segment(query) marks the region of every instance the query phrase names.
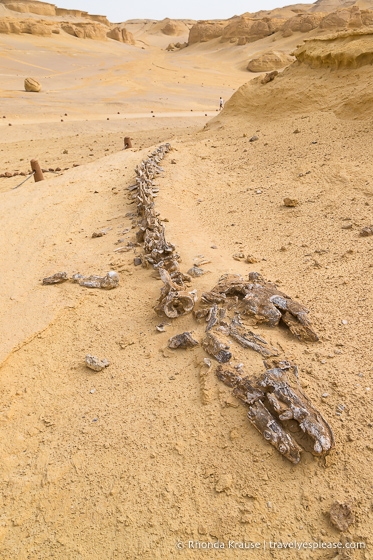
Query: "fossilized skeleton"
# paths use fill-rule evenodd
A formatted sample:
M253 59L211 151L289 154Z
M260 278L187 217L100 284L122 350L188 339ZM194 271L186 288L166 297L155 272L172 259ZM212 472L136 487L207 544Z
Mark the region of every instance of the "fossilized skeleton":
M136 185L129 187L131 201L137 201L137 242L143 244L144 253L135 260L145 267L150 265L159 272L163 285L155 311L170 318L175 318L193 312L197 321L204 319L207 323L202 344L203 349L220 363L216 372L219 379L234 389L233 394L249 406L248 416L251 422L267 441L275 447L282 455L295 464L299 462L302 446L317 456L326 455L334 446L334 438L331 428L299 388L296 366L286 361L265 362L266 372L254 379L242 375L242 364L234 367L231 363L232 355L230 348L229 337L243 347L258 352L267 360L280 354L279 350L270 346L266 340L249 330L242 321L241 316L250 316L274 328L283 322L297 338L306 342L314 342L319 339L310 322L308 309L279 290L275 284L266 280L257 272L251 272L246 280L239 274L228 274L221 276L217 284L211 291L203 293L195 310L198 299L196 290L190 291L185 286L191 282L191 276L182 273L179 266L180 258L174 245L166 240L164 227L155 208L154 199L158 190L154 188L154 177L163 170L158 164L170 148L170 144L165 144L157 149L136 168ZM169 348L192 348L199 345L190 332L185 332L170 338ZM289 422L295 422L302 437L297 439L289 431ZM289 373L293 373L296 383L289 382ZM234 312L233 318L228 317L229 310Z

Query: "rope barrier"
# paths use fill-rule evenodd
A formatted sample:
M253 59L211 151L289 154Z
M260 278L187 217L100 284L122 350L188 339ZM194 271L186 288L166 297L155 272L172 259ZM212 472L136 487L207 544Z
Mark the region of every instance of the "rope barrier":
M11 190L14 190L20 187L21 186L32 177L35 173L35 171L33 171L29 176L18 185L12 188Z

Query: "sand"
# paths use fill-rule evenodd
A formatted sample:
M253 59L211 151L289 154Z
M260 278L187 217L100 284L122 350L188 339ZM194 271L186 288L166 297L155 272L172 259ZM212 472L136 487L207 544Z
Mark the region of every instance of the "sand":
M336 558L336 550L269 549L269 542L338 542L347 539L367 546L350 557L371 559L372 507L372 369L370 359L373 238L359 236L360 229L372 224L372 165L366 151L372 142L371 84L370 67L333 69L296 63L265 87L257 79L237 91L221 114L216 112L220 94L226 99L253 76L244 70L246 57L270 46L271 37L241 49L214 41L169 54L150 40L145 50L113 42L1 35L0 144L1 172L28 171L30 159L36 157L45 169L60 167L62 171L45 173L46 180L12 190L23 178L0 179L1 258L0 387L1 478L0 557L6 559L165 559L207 556L211 558ZM174 150L162 161L164 172L156 181L160 191L155 203L165 223L167 238L177 246L185 273L200 254L211 262L203 267L210 273L192 281L199 294L212 288L221 274L259 272L307 306L321 341L303 344L286 331L253 324L259 333L298 365L301 387L334 428L336 449L324 459L304 452L300 465L291 465L256 432L246 417L247 410L210 371L204 387L199 370L205 354L202 349L172 351L166 348L169 337L190 329L200 338L204 328L189 315L174 321L160 334L155 327L161 320L153 310L162 285L152 270L133 266L134 252L116 252L136 235L127 213L134 211L126 190L135 181L134 169L156 145L168 141ZM110 268L120 273L120 287L111 291L87 289L71 283L43 287L41 279L56 272L104 275ZM330 523L329 510L335 500L352 503L356 520L344 536ZM235 361L242 361L250 375L263 372L261 356L232 344ZM83 362L87 353L110 360L110 366L98 374L88 370ZM23 78L30 73L44 84L41 94L23 93ZM261 549L245 551L229 547L229 542L260 542ZM238 252L255 256L257 263L239 262L232 257ZM196 543L218 543L225 549L204 551ZM284 50L296 47L300 37L283 39ZM284 208L284 197L299 199L297 208ZM134 149L123 150L123 136L132 136ZM92 239L92 233L101 230L107 235Z

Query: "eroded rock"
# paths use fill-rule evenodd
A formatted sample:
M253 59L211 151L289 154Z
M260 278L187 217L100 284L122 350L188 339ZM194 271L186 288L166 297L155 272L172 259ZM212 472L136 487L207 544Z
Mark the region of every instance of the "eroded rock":
M40 92L42 88L40 82L33 78L26 78L24 82L25 91L28 92Z
M86 355L85 362L88 368L94 371L99 372L101 371L110 365L109 361L106 359L100 360L96 357L91 355Z

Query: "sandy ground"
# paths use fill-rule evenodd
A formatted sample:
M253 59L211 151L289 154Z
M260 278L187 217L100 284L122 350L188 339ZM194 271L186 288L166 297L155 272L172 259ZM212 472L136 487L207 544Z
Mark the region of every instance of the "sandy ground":
M188 83L182 82L185 68L168 59L178 79L167 80L165 71L152 66L152 80L143 76L151 61L162 67L166 53L119 46L131 60L122 63L140 70L128 79L128 94L115 78L120 56L118 46L102 45L102 60L95 60L97 44L90 41L76 57L81 67L72 69L72 43L49 48L43 39L0 37L6 47L0 57L2 78L0 128L1 171L27 171L29 159L36 156L45 168L70 168L36 184L30 181L12 191L22 178L0 179L2 237L0 241L1 308L0 347L0 466L1 470L0 557L6 559L164 559L201 557L216 558L335 559L336 550L269 550L269 541L334 542L347 538L367 546L352 556L357 559L372 559L372 371L370 355L373 251L372 237L359 237L359 229L372 223L371 163L365 154L372 143L372 120L342 120L326 107L290 116L285 97L275 113L250 111L230 117L229 107L206 127L218 99L246 81L248 74L231 64L229 77L217 58L200 50L201 68L195 70L189 56ZM321 342L304 345L284 330L251 325L299 365L301 386L334 428L337 448L324 460L304 452L300 465L291 465L269 446L248 422L245 408L211 372L203 385L199 367L205 355L201 349L173 351L166 348L170 336L190 329L200 338L204 329L189 315L172 323L163 334L154 329L160 321L153 309L161 287L152 270L133 266L134 253L115 251L134 238L127 187L134 182L134 167L158 144L170 140L174 150L164 159L156 204L166 226L167 238L177 246L185 272L201 254L212 262L204 267L210 273L192 282L199 293L212 287L222 273L258 271L308 306ZM87 289L71 283L42 287L42 278L58 271L104 274L111 268L120 273L120 286L111 292ZM62 60L54 87L33 98L21 91L25 67L18 49L33 53L31 61L56 72L58 56ZM330 523L328 512L334 500L353 503L356 520L343 536ZM248 374L264 371L260 357L232 343L234 359L244 362ZM109 360L111 365L101 373L90 372L83 363L87 352ZM261 543L257 551L228 549L228 541ZM225 542L225 549L204 551L187 543ZM232 258L240 250L257 258L251 265ZM282 206L285 195L300 200L296 209ZM133 137L134 149L122 151L124 135ZM92 232L105 229L107 235L93 239ZM294 76L294 91L305 83ZM142 118L126 118L127 113L140 114ZM206 89L197 87L202 75ZM77 85L79 71L84 79Z

